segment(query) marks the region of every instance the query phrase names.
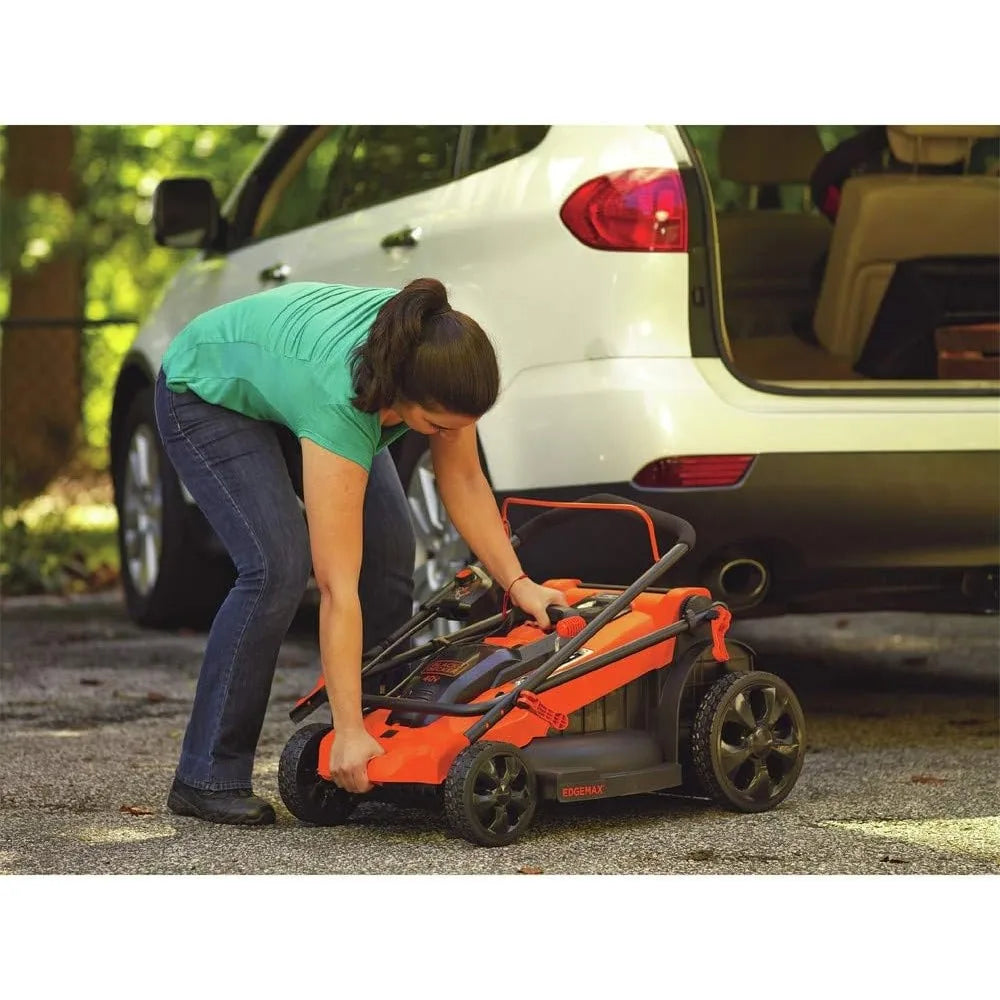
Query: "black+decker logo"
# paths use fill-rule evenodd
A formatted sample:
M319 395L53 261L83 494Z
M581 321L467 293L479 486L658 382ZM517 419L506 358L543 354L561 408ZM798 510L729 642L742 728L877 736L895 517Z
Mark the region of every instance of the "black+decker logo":
M562 798L580 798L602 796L605 792L606 784L582 784L573 786L566 786L562 788L560 793Z
M460 675L468 668L477 662L478 656L473 656L463 660L435 659L424 667L421 673L421 678L429 680L433 677L455 677Z

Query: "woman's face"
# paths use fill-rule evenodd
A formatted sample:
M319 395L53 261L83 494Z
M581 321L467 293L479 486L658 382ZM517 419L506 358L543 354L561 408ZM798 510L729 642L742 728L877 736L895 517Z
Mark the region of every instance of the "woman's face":
M456 431L475 424L477 418L473 417L425 407L419 404L399 401L391 408L413 430L426 435L440 435L447 440Z

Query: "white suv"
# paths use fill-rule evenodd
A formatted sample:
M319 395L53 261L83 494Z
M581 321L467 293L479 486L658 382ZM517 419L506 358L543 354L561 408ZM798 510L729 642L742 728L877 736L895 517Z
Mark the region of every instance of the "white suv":
M504 382L498 404L478 425L484 464L497 494L574 499L592 491L634 496L688 519L698 530L698 546L677 570L678 581L703 584L744 614L853 609L994 610L1000 557L1000 429L996 348L1000 177L968 169L973 141L1000 134L993 126L889 128L910 167L905 173L867 173L845 182L835 225L810 206L806 182L831 133L815 126L289 126L277 134L220 210L207 179L165 180L156 193L154 222L159 243L201 250L180 272L123 363L114 398L111 439L124 586L131 616L150 626L207 619L232 579L232 566L162 456L155 430L150 391L164 348L189 319L214 305L293 279L396 288L424 274L444 280L454 305L477 319L496 344ZM439 505L423 439L411 432L394 450L421 543L418 594L433 588L467 556ZM954 160L960 173L938 171Z

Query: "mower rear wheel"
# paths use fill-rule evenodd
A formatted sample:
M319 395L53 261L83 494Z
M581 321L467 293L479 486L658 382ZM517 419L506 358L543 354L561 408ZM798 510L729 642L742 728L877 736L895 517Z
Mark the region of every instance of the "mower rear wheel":
M801 771L805 749L805 724L802 709L791 687L777 675L757 670L727 674L713 684L703 698L696 713L691 734L691 750L695 771L706 793L722 806L741 812L760 812L773 808L789 794Z
M344 824L356 806L358 797L344 790L334 783L323 779L318 772L318 754L322 740L332 727L319 723L305 726L296 731L285 746L279 761L278 784L281 799L292 814L302 821L319 826L332 826Z
M472 744L457 756L450 769L444 784L445 812L453 831L471 842L484 846L504 846L512 843L521 836L530 825L537 807L537 791L534 771L520 750L511 744L484 741Z

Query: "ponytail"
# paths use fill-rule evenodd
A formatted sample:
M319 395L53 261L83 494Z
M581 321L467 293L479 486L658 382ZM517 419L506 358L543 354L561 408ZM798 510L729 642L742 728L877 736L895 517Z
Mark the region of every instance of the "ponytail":
M499 389L499 372L493 347L476 321L450 307L443 283L433 278L419 278L411 282L381 306L368 335L352 352L353 405L365 412L375 412L402 400L449 412L479 417L494 405Z

